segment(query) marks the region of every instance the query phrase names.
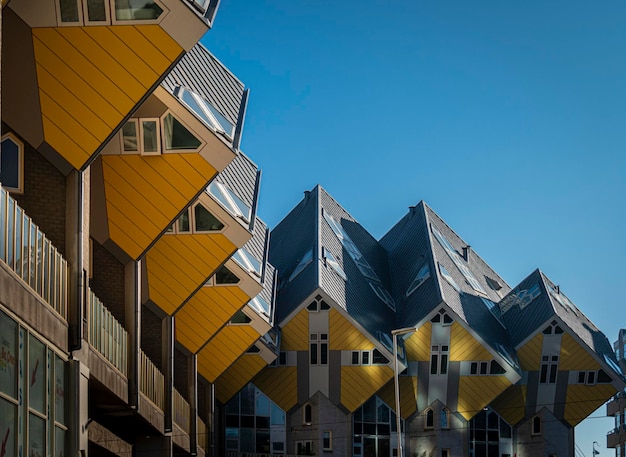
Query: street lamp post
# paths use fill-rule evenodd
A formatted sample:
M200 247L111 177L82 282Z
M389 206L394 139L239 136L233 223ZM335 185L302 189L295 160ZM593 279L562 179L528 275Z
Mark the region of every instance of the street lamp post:
M398 457L403 457L403 453L401 433L400 401L399 394L399 380L398 365L397 342L397 336L415 332L417 331L417 327L407 327L409 328L404 328L392 330L392 340L394 360L394 381L395 403L396 423L398 446Z

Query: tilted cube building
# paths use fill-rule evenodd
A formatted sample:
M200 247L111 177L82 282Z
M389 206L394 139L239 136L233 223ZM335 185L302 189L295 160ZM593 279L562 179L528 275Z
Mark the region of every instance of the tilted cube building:
M300 455L398 456L398 435L406 456L510 456L525 457L574 455L574 427L624 386L623 376L607 338L542 271L537 270L512 288L423 201L415 206L378 241L318 185L273 229L269 261L279 270L276 318L281 334L279 359L256 376L250 385L226 406L226 451L284 452ZM265 450L245 416L259 412L243 412L243 404L252 394L266 397L272 407L284 413L284 442L279 442L278 426L270 450ZM394 381L394 352L398 354L398 396L401 430L397 430ZM399 341L394 351L394 334Z

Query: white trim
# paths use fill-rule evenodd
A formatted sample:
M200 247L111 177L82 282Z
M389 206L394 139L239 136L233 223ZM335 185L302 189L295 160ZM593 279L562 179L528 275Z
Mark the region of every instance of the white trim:
M12 187L2 183L2 187L11 193L22 194L24 191L24 158L25 152L24 143L16 135L9 131L0 138L0 144L8 139L12 141L17 147L18 151L18 169L17 173L18 185L17 187ZM0 149L0 167L1 165L1 147Z

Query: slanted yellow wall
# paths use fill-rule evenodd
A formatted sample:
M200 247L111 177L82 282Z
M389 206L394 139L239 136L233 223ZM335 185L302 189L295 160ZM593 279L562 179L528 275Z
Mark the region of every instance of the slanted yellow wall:
M523 385L515 385L510 387L502 394L491 403L491 407L510 425L515 425L519 422L524 419L525 411L527 386Z
M300 350L304 351L308 351L309 337L309 312L303 307L282 329L281 346L281 351L296 351Z
M407 359L409 361L430 361L431 334L432 330L431 322L427 322L414 333L409 336L405 341L405 347Z
M289 411L297 402L297 367L288 366L286 367L268 367L262 370L252 381L256 386L284 411Z
M601 368L600 364L589 354L589 350L582 347L573 337L566 333L562 335L561 346L561 350L559 360L559 370L597 370Z
M417 411L417 397L418 381L416 376L399 376L400 405L401 417L406 420ZM385 403L393 409L395 409L395 389L393 380L385 385L377 394Z
M457 410L466 420L470 419L490 403L495 398L512 384L505 376L461 376L459 382L459 394Z
M373 349L375 345L358 329L340 313L336 309L331 309L329 317L329 331L331 336L330 341L330 350L369 350Z
M198 372L208 380L213 383L222 373L242 355L259 336L257 332L250 325L228 325L218 332L202 350L198 353Z
M393 378L393 370L387 366L369 365L371 366L342 366L341 371L341 404L347 408L350 412L354 411L386 384L389 380Z
M227 402L249 382L256 375L267 366L267 362L262 357L257 354L244 354L235 361L215 382L215 391L218 401L224 404Z
M450 342L450 361L466 361L489 360L493 359L493 357L480 342L475 339L462 325L457 322L454 322L451 327Z
M605 403L607 399L614 395L617 391L611 384L600 384L592 386L582 385L568 385L564 417L572 426L576 425Z
M543 340L543 334L539 333L523 346L517 349L517 353L521 368L525 371L536 371L540 369Z

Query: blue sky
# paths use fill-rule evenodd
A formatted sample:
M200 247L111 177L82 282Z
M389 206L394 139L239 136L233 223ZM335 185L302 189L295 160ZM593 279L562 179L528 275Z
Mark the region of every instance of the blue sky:
M626 209L626 3L609 0L599 3L574 0L539 2L386 0L318 0L222 0L213 29L201 41L251 89L242 148L263 170L259 215L273 228L302 197L304 191L320 184L378 239L417 202L423 199L513 287L536 268L541 268L613 342L620 327L626 327L623 311ZM596 440L603 456L615 455L606 447L606 434L613 425L602 407L576 429L576 442L588 457Z

